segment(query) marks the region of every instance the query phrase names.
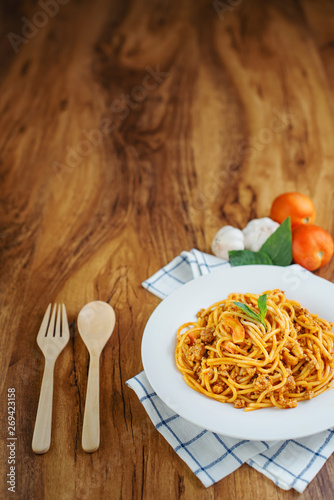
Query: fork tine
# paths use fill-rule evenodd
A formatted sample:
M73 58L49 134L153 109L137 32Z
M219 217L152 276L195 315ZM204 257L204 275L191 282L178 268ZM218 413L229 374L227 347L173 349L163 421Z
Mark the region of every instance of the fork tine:
M51 307L51 303L50 303L47 308L42 321L38 334L38 336L44 336L46 335L47 327L49 322Z
M62 337L66 338L65 339L70 337L68 322L67 315L66 311L65 304L62 304Z
M60 326L60 319L61 313L60 304L58 304L57 308L56 325L55 330L53 336L57 337L58 339L61 335Z
M55 318L56 311L57 307L57 304L55 304L53 308L51 317L47 332L45 336L47 337L50 336L52 337L54 332Z

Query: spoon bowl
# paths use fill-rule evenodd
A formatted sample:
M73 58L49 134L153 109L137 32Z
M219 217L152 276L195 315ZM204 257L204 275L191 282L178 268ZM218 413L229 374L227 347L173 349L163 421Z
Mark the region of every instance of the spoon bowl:
M99 390L99 365L100 355L111 335L115 325L115 313L112 307L107 303L100 301L96 301L86 304L79 313L77 322L79 332L90 354L90 359L85 408L83 425L82 444L84 451L89 452L93 452L98 449L100 441Z
M78 329L81 336L89 351L97 348L102 350L112 334L115 324L115 313L113 308L108 303L100 301L93 301L84 306L79 313L78 318Z

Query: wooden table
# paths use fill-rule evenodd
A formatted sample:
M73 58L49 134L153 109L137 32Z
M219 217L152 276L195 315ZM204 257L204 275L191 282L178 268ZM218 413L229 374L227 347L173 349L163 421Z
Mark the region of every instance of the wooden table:
M301 497L297 492L280 490L270 481L246 465L207 490L156 431L135 394L124 383L142 369L140 350L143 328L159 300L141 287L141 282L184 250L195 248L209 252L213 234L224 224L244 227L251 218L267 216L274 196L295 189L311 196L317 209L317 223L333 234L334 132L334 4L331 0L261 1L132 1L46 0L42 2L3 2L1 9L1 217L1 426L1 498L12 498L5 480L9 470L7 440L7 392L14 387L16 396L16 499L138 499L283 499ZM85 454L80 447L89 358L76 327L77 314L85 303L97 299L108 302L116 309L117 326L103 353L101 367L101 446L95 454ZM65 302L69 314L71 341L56 363L52 443L49 453L37 457L30 448L44 363L35 338L48 302ZM334 457L330 458L303 495L305 499L328 499L334 496ZM334 260L316 274L330 280L334 279Z

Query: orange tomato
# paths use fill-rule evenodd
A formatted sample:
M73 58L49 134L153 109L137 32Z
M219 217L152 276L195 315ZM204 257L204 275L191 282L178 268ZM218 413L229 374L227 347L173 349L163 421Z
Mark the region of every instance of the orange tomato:
M240 343L244 341L245 335L245 331L243 326L238 319L230 316L226 316L224 319L224 324L229 327L232 331L232 339L234 343Z
M188 337L190 341L190 346L192 346L199 337L200 336L198 332L189 332L188 335Z
M300 224L312 224L315 220L315 208L311 199L306 195L296 192L290 192L278 196L274 201L271 208L270 217L275 221L281 224L289 215L291 218L291 226L292 228Z
M308 224L301 224L293 229L292 234L292 252L294 261L310 271L313 271L326 265L330 260L333 255L334 249L334 243L330 234L319 226Z
M222 344L223 349L224 349L231 353L231 354L235 354L235 344L234 344L230 341L224 341Z

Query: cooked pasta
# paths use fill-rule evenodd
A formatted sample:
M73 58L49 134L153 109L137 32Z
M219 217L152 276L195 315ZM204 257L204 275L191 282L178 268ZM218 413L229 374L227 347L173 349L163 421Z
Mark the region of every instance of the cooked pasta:
M295 408L299 401L311 399L333 386L334 374L334 334L332 330L333 324L309 312L296 301L287 299L281 290L267 291L267 308L263 322L252 318L234 303L237 301L245 304L255 313L259 314L258 295L234 293L230 294L227 299L213 304L209 308L200 310L197 315L197 321L183 324L178 330L175 357L177 366L183 375L185 382L193 389L221 402L232 403L237 408L243 408L247 411L268 407Z

